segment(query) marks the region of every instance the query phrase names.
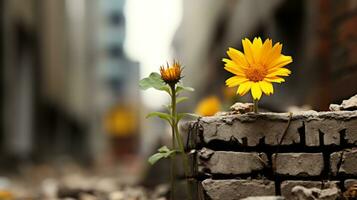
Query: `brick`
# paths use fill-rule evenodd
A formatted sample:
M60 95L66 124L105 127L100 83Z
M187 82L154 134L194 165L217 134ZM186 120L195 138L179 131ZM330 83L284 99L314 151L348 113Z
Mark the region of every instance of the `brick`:
M343 151L336 152L331 154L330 159L330 168L332 175L336 176L341 175L352 175L357 176L357 148L353 148L351 149L347 149Z
M309 146L316 146L323 145L320 143L322 143L319 139L320 131L323 135L324 143L324 145L329 145L333 144L338 145L340 144L340 135L339 131L340 131L344 128L342 122L343 121L339 121L332 119L314 119L316 120L307 121L305 125L306 141L306 145Z
M311 181L293 180L286 180L288 181L283 181L281 184L281 195L285 197L287 199L294 199L294 194L292 193L292 189L296 186L302 186L306 188L311 188L326 189L328 188L337 187L338 181L331 181L327 182L317 181Z
M207 179L202 182L203 188L205 192L211 200L235 200L245 198L251 196L266 196L275 195L275 189L274 182L270 181L260 180L238 180L234 179L224 180L219 180Z
M240 114L224 116L205 117L200 120L200 125L202 129L203 142L208 143L214 141L232 142L233 141L242 144L245 139L247 140L246 146L257 146L262 141L266 144L272 146L278 145L280 140L281 139L286 128L289 117L289 113L261 113L257 114L253 113L247 113L245 114ZM294 114L289 127L282 143L282 145L288 145L300 142L300 136L298 130L299 128L303 127L303 121L300 119L307 116L300 114Z
M355 132L355 128L357 121L357 111L335 111L333 112L319 112L317 116L312 117L305 121L305 140L306 146L334 145L340 145L341 141L340 140L340 132L344 130L348 131L348 136L350 143L355 141L354 135L349 132ZM319 138L320 132L323 134L323 145Z
M345 134L345 138L344 138L348 144L357 145L357 121L355 118L354 120L350 120L345 122L345 129L346 127Z
M277 154L273 154L272 161L273 161L273 165L277 174L281 175L290 176L298 176L302 177L311 176L319 176L323 170L324 164L323 157L322 153L281 153Z
M263 170L268 164L268 160L266 154L262 153L250 152L241 152L219 151L213 151L205 148L201 149L198 154L199 172L208 172L214 174L232 174L236 175L245 174L250 174L250 173Z

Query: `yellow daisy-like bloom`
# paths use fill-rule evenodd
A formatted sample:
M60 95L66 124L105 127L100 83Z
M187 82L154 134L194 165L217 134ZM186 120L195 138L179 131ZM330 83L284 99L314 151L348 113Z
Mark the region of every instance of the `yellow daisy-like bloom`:
M230 59L224 58L222 62L225 62L225 69L236 75L226 80L226 85L229 87L239 86L237 92L241 96L245 95L250 90L254 100L259 100L264 92L267 96L274 93L272 82L281 83L285 81L281 76L289 76L292 72L288 69L282 67L292 62L292 57L281 54L282 44L277 43L272 47L272 39L266 39L264 43L263 43L260 37L254 39L252 44L247 38L242 40L244 54L240 51L230 47L227 53Z
M168 63L166 68L163 66L160 67L160 71L161 77L164 82L168 84L176 84L182 78L181 75L182 69L180 64L176 61L174 61L172 66L169 66Z

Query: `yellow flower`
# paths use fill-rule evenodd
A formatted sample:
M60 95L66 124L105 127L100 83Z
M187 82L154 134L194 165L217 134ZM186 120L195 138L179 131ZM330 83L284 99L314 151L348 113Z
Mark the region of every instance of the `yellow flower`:
M196 109L196 113L202 116L212 116L217 113L220 109L221 105L220 100L215 96L211 96L205 98L199 102Z
M225 62L225 69L236 75L226 80L226 85L229 87L239 86L237 92L241 96L245 95L250 90L254 100L259 100L264 92L267 96L274 93L272 82L279 83L286 81L280 76L287 76L291 74L290 70L282 67L292 62L292 57L281 54L282 44L277 43L272 47L272 40L267 38L263 44L260 37L254 39L252 44L247 38L242 40L243 49L245 54L233 48L229 48L227 52L230 59L224 58L222 62Z
M176 84L181 79L181 75L182 69L180 64L176 61L174 61L172 66L167 65L166 70L164 66L162 66L160 67L160 71L161 77L164 82L168 84Z

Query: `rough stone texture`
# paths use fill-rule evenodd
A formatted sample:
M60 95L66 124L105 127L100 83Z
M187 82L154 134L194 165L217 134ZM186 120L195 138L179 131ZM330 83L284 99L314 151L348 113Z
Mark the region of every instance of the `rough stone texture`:
M281 184L281 195L285 197L287 199L292 199L296 196L292 193L292 189L296 186L302 186L306 188L312 188L325 189L335 187L337 187L338 182L336 181L323 182L321 181L305 181L293 180L289 180L287 181L283 181Z
M242 114L246 113L251 112L253 111L254 105L253 103L242 103L238 102L236 103L230 107L230 109L232 112L236 112L236 114Z
M217 180L207 179L202 182L203 188L206 192L210 199L215 200L236 200L244 198L251 196L264 196L275 195L275 189L274 182L270 181L256 180L237 180L233 179L227 180Z
M294 186L291 192L292 194L292 198L290 199L303 200L336 200L341 198L339 198L341 195L341 191L335 186L325 189L319 189L314 187L312 188L307 188L303 186Z
M337 111L335 112L320 112L316 115L304 120L305 124L305 138L306 138L305 142L307 146L333 145L340 145L341 132L345 131L345 138L349 144L357 143L356 129L357 119L357 111ZM325 141L320 141L320 133L323 134L323 140Z
M298 176L302 177L311 176L319 176L321 173L323 169L324 165L323 157L322 153L280 153L278 154L273 154L273 158L272 158L274 169L275 167L276 173L277 173L281 175L292 176Z
M351 98L347 100L343 100L343 101L341 105L333 104L330 105L330 110L336 111L343 110L357 110L357 94L351 97Z
M252 147L256 146L262 142L268 145L277 146L282 138L290 117L288 113L261 113L229 114L211 117L204 117L198 120L201 128L203 142L208 143L213 141L234 142ZM340 145L341 134L344 133L346 142L350 144L357 144L357 111L338 111L330 112L303 111L292 114L291 121L281 145L288 145L296 143L300 143L300 135L298 131L305 123L305 144L308 146L319 146L323 143L320 140L320 131L323 135L324 145Z
M209 172L213 174L237 174L235 175L244 174L248 174L257 171L263 170L268 164L268 160L266 154L262 153L248 152L250 153L242 152L216 151L209 150L208 149L204 148L198 152L198 162L200 172Z
M355 119L356 120L351 120L343 122L345 123L345 128L346 128L345 132L345 136L344 138L348 144L357 145L357 120Z
M343 122L332 119L318 119L314 120L308 121L305 124L306 141L306 145L309 146L317 146L322 145L322 141L320 141L319 136L320 133L324 134L323 135L323 145L329 145L333 144L338 145L340 144L340 135L339 130L340 132L343 128L344 130Z
M239 144L250 146L257 146L261 141L268 145L278 145L288 124L289 117L289 113L261 113L257 114L253 113L245 113L247 114L242 114L222 116L208 117L201 118L199 122L203 132L203 142L208 143L212 141L217 140L228 142L236 142ZM303 122L297 119L304 117L302 114L297 114L292 116L291 122L283 141L282 140L282 145L287 145L301 142L300 141L300 136L297 130L303 126ZM246 140L246 144L244 144L244 140Z
M352 186L352 185L357 184L357 179L347 179L346 181L345 179L344 185L345 189L347 189Z
M240 200L285 200L285 198L280 196L261 196L259 197L248 197Z
M352 175L357 176L357 148L352 148L354 149L347 149L343 151L332 153L330 157L330 164L331 172L334 176L339 175Z

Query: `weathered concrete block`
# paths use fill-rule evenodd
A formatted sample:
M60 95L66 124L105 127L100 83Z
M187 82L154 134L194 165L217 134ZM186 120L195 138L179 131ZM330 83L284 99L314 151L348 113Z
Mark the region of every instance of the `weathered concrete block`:
M296 186L302 186L306 188L312 188L325 189L335 187L337 187L338 181L331 181L327 182L317 181L307 181L293 180L289 180L287 181L283 181L281 184L281 195L290 200L290 199L294 199L295 194L292 193L292 189Z
M344 138L348 144L350 144L357 145L357 119L352 120L344 121L345 127L345 138Z
M270 181L258 180L238 180L234 179L226 180L217 180L207 179L202 182L203 188L210 199L215 200L236 200L244 198L251 196L264 196L275 195L275 189L274 182Z
M307 188L303 186L296 186L292 188L292 195L294 200L339 200L341 196L341 192L337 186L325 189L321 189L313 187L314 188Z
M332 174L336 176L337 175L352 175L357 176L357 148L352 148L354 149L347 149L343 151L332 153L330 157L330 169Z
M237 174L235 175L244 174L248 174L257 171L263 170L268 164L268 159L265 153L248 152L241 152L219 151L214 151L204 148L198 152L198 159L199 171L204 172L209 172L213 174Z
M300 136L298 130L299 128L303 127L303 123L302 119L312 112L306 112L306 114L299 113L292 115L289 127L287 127L290 117L288 113L258 113L260 114L251 113L221 116L207 117L201 118L199 123L203 132L203 142L208 143L216 140L228 142L234 141L243 145L246 139L246 146L257 146L260 142L264 142L265 144L274 146L278 145L284 133L284 130L287 129L282 145L287 145L301 142L300 141Z
M305 138L306 138L305 142L307 146L317 146L322 145L322 141L320 141L320 133L323 134L323 145L340 145L341 132L345 130L345 138L347 142L352 144L357 142L356 130L357 118L357 111L336 111L334 112L320 112L315 115L305 119Z
M322 141L319 140L320 131L322 135L323 133L323 140L324 145L329 145L333 144L338 145L340 144L340 135L339 130L340 132L343 128L344 130L343 121L339 121L332 119L317 119L313 120L310 120L305 123L306 143L307 146L317 146L321 145Z
M319 176L322 171L324 166L323 155L322 153L281 153L277 154L273 154L272 160L273 162L273 167L277 174L289 176Z

